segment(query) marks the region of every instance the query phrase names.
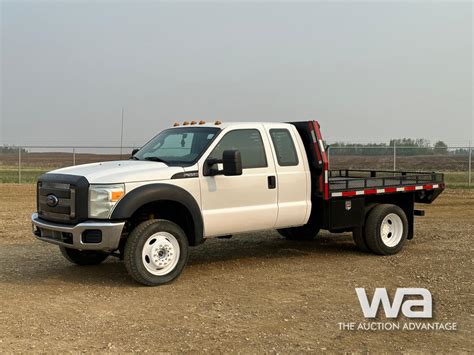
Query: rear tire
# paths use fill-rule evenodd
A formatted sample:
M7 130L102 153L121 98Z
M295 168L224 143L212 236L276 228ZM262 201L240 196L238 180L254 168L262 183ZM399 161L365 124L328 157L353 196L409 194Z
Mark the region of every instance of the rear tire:
M365 240L369 249L374 253L381 255L390 255L398 253L402 248L407 238L408 232L408 221L404 211L399 206L388 204L380 204L373 208L370 212L367 219L365 227Z
M355 227L353 231L353 239L358 249L363 252L370 252L370 251L365 240L365 232L363 227Z
M370 213L373 208L379 204L373 203L371 203L366 206L365 211L364 222L364 226L357 227L353 229L353 239L358 249L363 252L370 253L371 251L368 246L366 240L365 231L365 227L367 219L367 217Z
M148 286L155 286L171 282L179 276L184 268L187 262L189 254L188 240L183 230L176 224L170 221L157 219L146 221L137 226L132 232L126 241L124 253L124 260L125 266L130 275L138 282Z
M78 250L60 246L60 250L63 256L70 262L79 265L83 266L90 265L96 265L101 263L108 258L109 254L100 251L88 250Z
M308 224L303 226L290 228L280 229L277 230L279 234L289 240L313 240L318 234L321 228L314 226Z

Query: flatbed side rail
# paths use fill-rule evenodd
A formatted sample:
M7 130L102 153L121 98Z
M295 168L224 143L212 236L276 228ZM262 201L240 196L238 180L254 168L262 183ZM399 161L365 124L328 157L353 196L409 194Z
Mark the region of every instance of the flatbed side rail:
M362 178L371 177L392 176L419 175L431 175L433 174L444 175L441 173L422 171L404 171L384 170L362 169L332 169L328 172L330 177L358 177Z
M439 189L444 189L444 176L442 173L428 172L390 171L356 170L340 169L329 171L329 188L331 197L362 195L385 193L408 191Z

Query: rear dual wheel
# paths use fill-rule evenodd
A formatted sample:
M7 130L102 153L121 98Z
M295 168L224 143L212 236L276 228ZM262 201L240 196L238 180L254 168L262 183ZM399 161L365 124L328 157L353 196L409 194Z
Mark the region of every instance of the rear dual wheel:
M353 238L358 248L364 251L370 251L376 254L383 255L389 255L398 253L402 248L407 238L408 232L408 220L403 210L399 206L388 204L380 204L371 209L366 220L365 226L359 229L353 230Z

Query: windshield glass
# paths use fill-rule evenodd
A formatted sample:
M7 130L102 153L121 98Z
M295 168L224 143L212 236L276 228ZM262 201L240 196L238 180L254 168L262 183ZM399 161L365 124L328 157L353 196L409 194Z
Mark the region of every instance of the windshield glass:
M189 165L196 162L221 129L212 127L183 127L163 131L142 147L134 156L135 159L156 161L163 162L169 165Z

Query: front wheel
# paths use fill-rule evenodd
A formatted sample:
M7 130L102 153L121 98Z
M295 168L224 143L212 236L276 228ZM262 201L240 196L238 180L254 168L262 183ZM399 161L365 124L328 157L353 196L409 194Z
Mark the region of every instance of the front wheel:
M184 232L179 226L172 222L167 220L149 220L138 225L132 232L128 238L125 246L124 255L124 262L127 270L132 277L137 281L145 285L154 286L170 282L179 276L187 263L189 252L188 241Z
M110 255L104 252L89 250L78 250L70 248L59 246L60 250L62 254L66 259L72 263L83 266L88 265L96 265L102 263Z

